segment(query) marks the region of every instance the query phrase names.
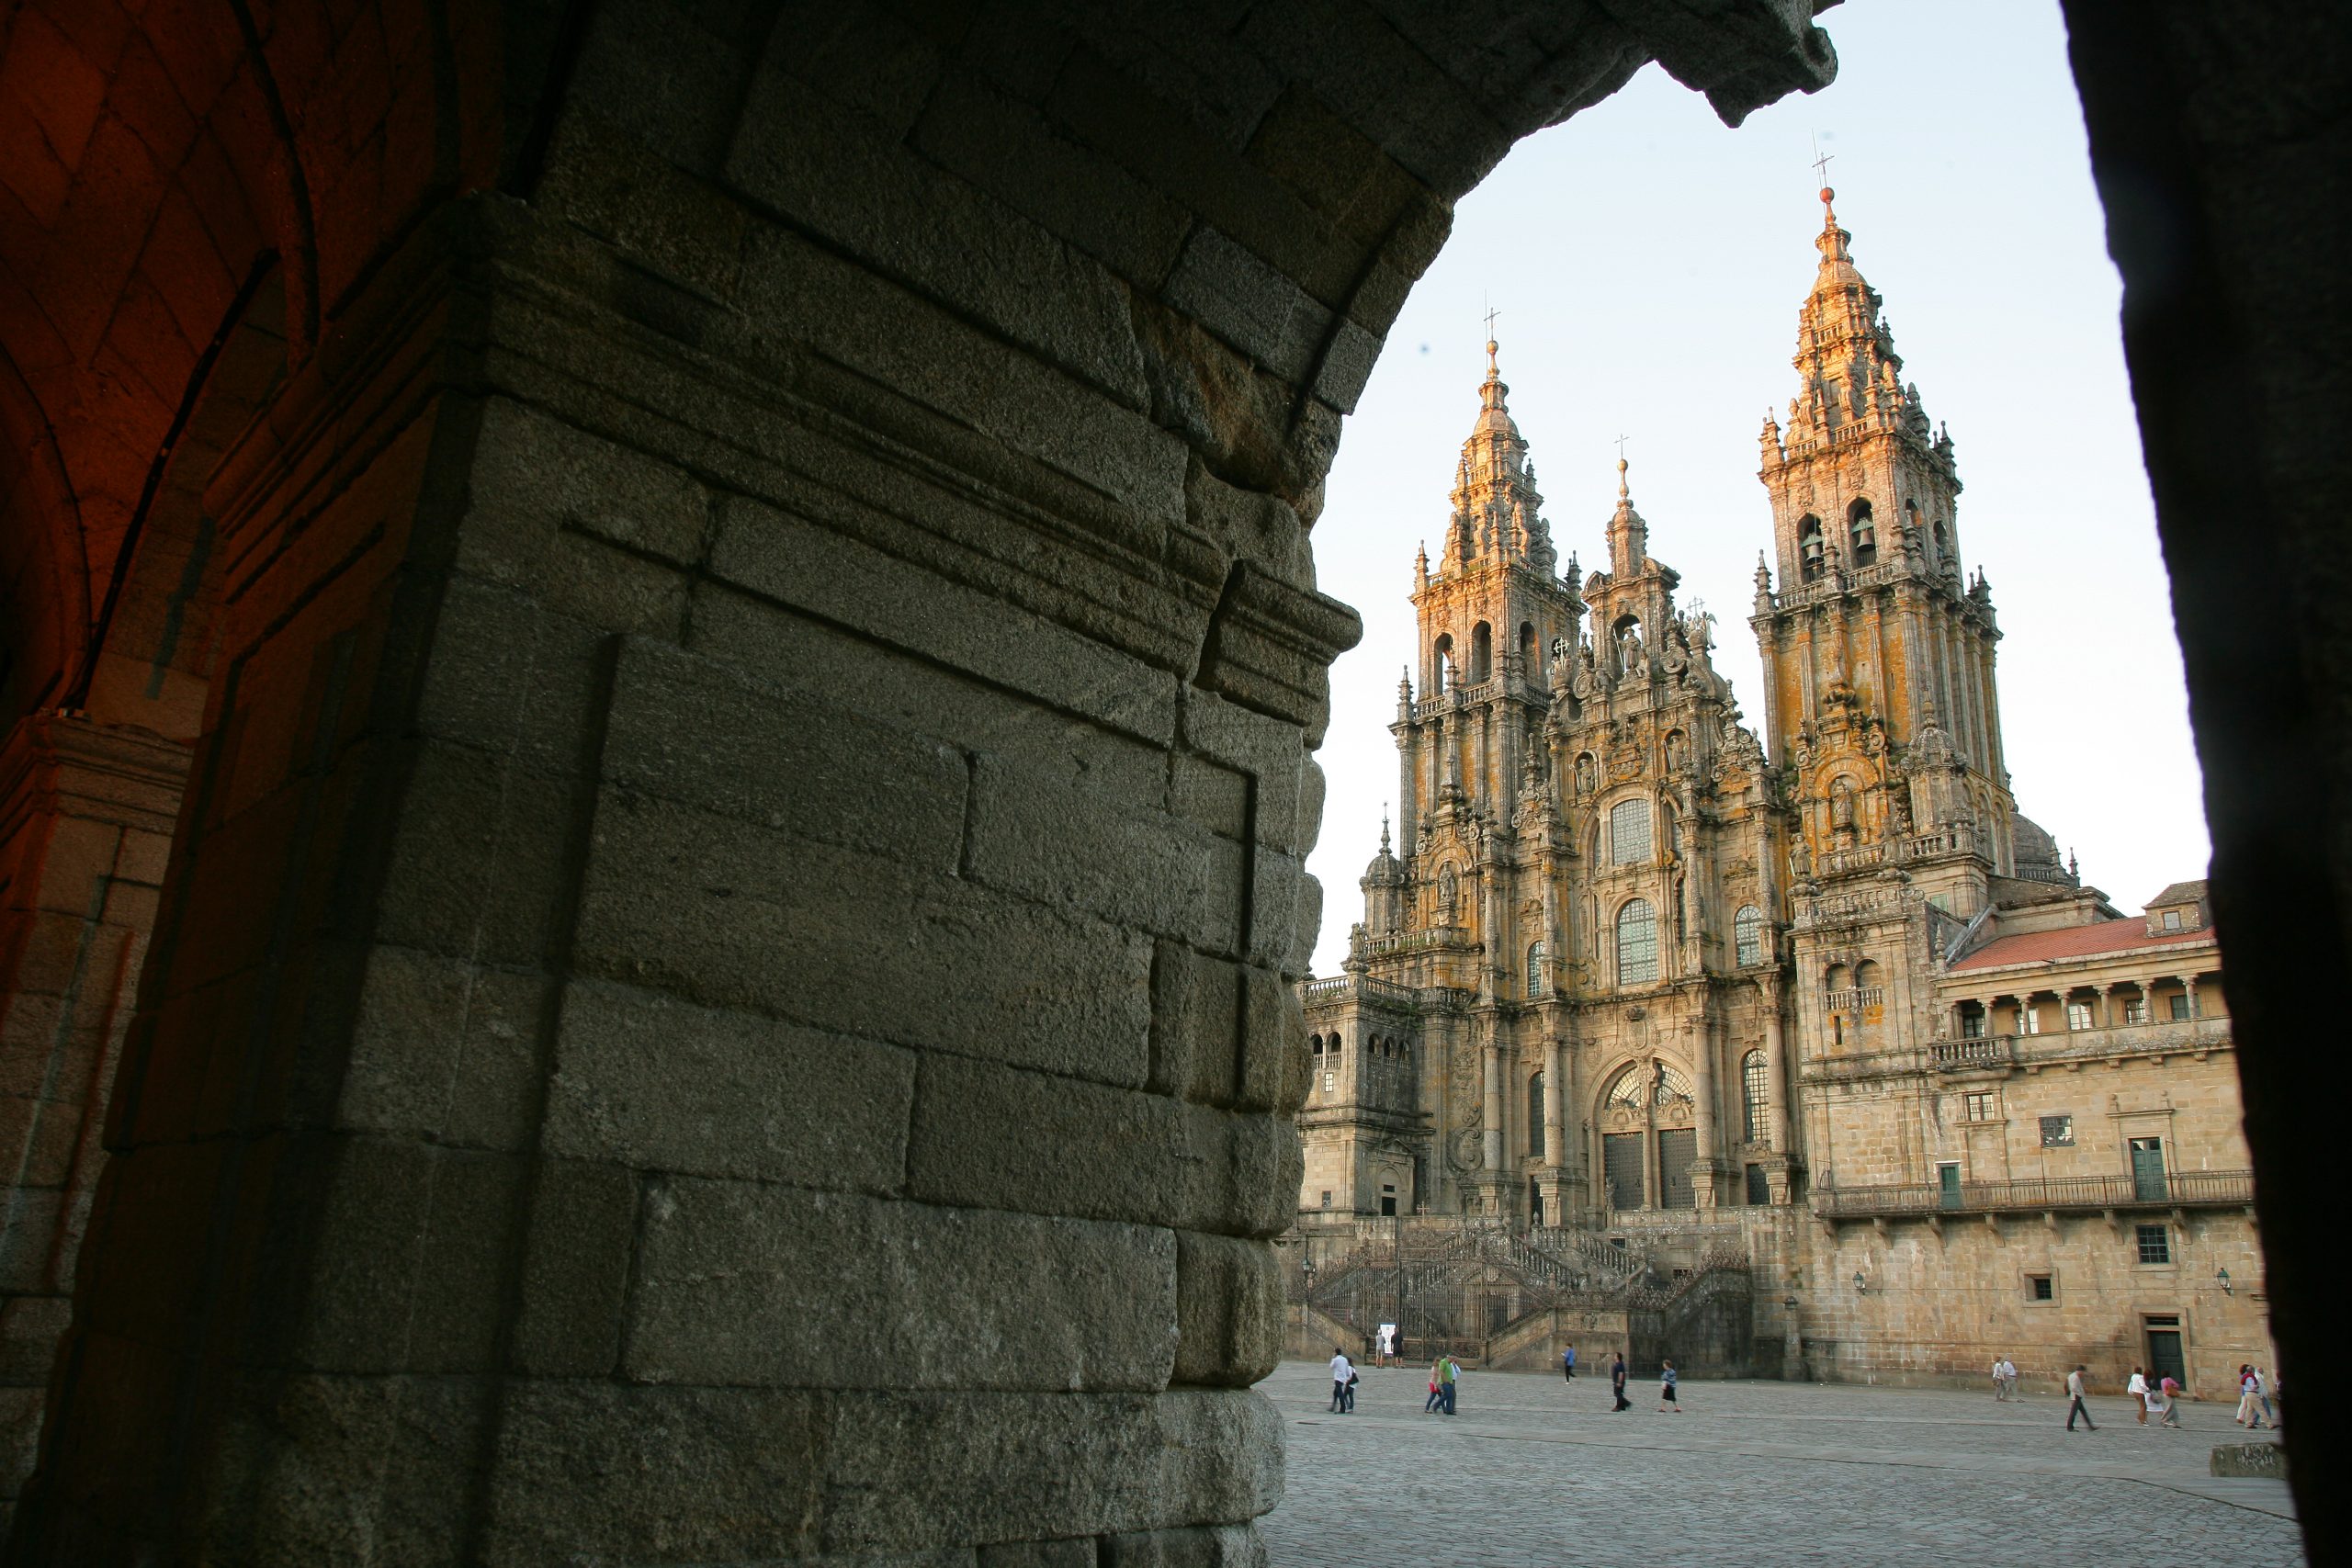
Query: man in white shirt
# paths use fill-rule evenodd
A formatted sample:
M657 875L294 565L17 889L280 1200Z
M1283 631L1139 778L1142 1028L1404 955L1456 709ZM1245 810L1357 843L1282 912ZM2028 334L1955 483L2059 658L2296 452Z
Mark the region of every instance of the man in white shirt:
M1348 1413L1351 1403L1348 1385L1354 1370L1348 1357L1336 1347L1329 1366L1334 1384L1330 1409L1339 1413Z
M2075 1423L2078 1416L2087 1430L2097 1431L2096 1424L2092 1420L2085 1402L2086 1393L2085 1377L2086 1366L2079 1364L2066 1375L2065 1387L2070 1401L2066 1427L2070 1433L2075 1429Z
M2127 1394L2132 1398L2135 1405L2137 1423L2145 1426L2148 1416L2148 1399L2149 1386L2143 1369L2135 1366L2127 1383Z

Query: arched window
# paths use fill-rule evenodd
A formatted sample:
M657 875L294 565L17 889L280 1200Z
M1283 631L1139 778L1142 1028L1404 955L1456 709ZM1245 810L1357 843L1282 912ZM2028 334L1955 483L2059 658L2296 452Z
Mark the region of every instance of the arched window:
M1469 667L1466 678L1472 683L1483 682L1491 677L1492 631L1489 623L1480 621L1472 630Z
M1741 1072L1744 1137L1750 1144L1765 1142L1765 1124L1768 1109L1768 1081L1765 1056L1760 1051L1750 1051L1743 1059Z
M1539 1070L1529 1080L1527 1104L1528 1145L1530 1154L1540 1157L1545 1154L1545 1131L1544 1103L1544 1075Z
M1530 998L1545 995L1545 964L1547 953L1545 942L1538 941L1528 948L1526 963L1526 994Z
M1809 582L1819 580L1824 570L1824 544L1820 519L1809 513L1800 519L1797 533L1801 581Z
M1323 1037L1318 1034L1312 1034L1310 1038L1311 1054L1317 1056L1320 1056L1324 1050L1324 1043Z
M1648 801L1638 798L1618 802L1610 811L1610 863L1622 865L1645 863L1651 858L1651 815Z
M1871 503L1866 499L1859 498L1849 507L1848 517L1852 563L1857 570L1875 564L1876 545Z
M1536 629L1532 622L1523 622L1519 632L1519 649L1521 657L1522 676L1532 681L1541 681L1544 673L1541 667L1541 648Z
M1656 917L1653 908L1645 899L1636 898L1628 901L1618 912L1615 924L1617 984L1623 986L1655 982L1659 975Z
M1452 675L1449 668L1453 656L1453 640L1450 634L1441 634L1432 645L1432 669L1424 683L1425 689L1433 694L1442 694L1447 690Z
M1736 965L1744 967L1760 964L1763 960L1763 919L1760 909L1751 905L1740 908L1734 917L1734 931Z

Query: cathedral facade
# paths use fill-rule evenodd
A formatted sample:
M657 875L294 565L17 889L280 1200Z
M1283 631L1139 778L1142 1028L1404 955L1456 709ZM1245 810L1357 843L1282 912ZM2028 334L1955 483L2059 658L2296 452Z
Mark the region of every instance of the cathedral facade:
M2165 1364L2193 1386L2270 1355L2227 1013L2200 882L2176 884L2129 918L2080 879L2012 797L2002 752L1992 590L1962 554L1953 443L1931 425L1825 192L1819 268L1798 321L1798 394L1759 442L1771 521L1750 615L1767 680L1752 726L1713 661L1713 619L1684 609L1622 473L1602 570L1559 564L1491 342L1476 423L1462 450L1440 554L1414 563L1418 649L1397 690L1398 822L1367 871L1344 974L1305 984L1310 1066L1299 1234L1326 1265L1401 1224L1502 1226L1534 1242L1587 1231L1668 1269L1736 1253L1748 1260L1759 1359L1792 1375L1941 1378L1974 1374L2001 1353L2025 1366Z

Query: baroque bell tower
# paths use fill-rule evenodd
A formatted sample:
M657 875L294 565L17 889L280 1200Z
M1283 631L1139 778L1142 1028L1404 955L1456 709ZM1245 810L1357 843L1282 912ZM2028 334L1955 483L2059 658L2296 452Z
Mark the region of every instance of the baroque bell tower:
M1955 502L1962 490L1949 434L1931 428L1916 385L1905 383L1880 297L1857 269L1826 187L1819 265L1800 314L1795 367L1801 379L1784 427L1768 415L1762 430L1760 479L1771 499L1778 579L1760 555L1752 621L1767 673L1766 722L1773 762L1793 770L1800 876L1827 877L1954 852L2004 875L2018 874L2018 819L2003 756L1995 668L1998 630L1986 579L1964 576ZM1964 917L1984 894L1965 876L1942 891L1947 907Z

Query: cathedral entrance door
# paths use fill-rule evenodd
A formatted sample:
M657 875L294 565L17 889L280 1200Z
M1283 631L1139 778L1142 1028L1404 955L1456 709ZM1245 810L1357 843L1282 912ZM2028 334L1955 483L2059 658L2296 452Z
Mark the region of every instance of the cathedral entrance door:
M1644 1207L1644 1134L1639 1133L1611 1133L1603 1136L1604 1171L1610 1208L1616 1210L1636 1210Z

